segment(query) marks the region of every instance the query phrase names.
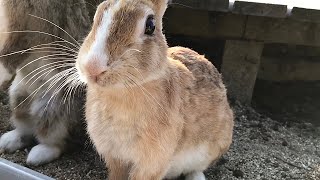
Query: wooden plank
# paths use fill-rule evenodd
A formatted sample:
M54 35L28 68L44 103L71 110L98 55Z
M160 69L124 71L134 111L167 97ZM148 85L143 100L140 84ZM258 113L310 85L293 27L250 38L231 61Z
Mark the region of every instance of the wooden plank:
M273 18L259 17L249 16L248 18L244 35L243 39L262 41L270 43L281 43L301 45L316 46L320 46L320 23L315 23L299 21L294 20L290 19L279 19Z
M287 11L287 7L286 5L268 4L251 2L237 1L235 1L232 12L235 13L246 15L260 16L269 17L275 17L282 18L286 17Z
M164 20L165 24L165 32L169 34L173 34L191 36L205 38L228 39L240 39L260 41L268 43L280 43L320 47L320 23L310 22L297 20L290 18L277 18L254 16L247 16L238 14L218 12L212 12L182 8L169 8L166 13Z
M260 69L258 74L258 78L261 79L271 81L320 81L320 61L312 61L308 58L302 57L263 57L261 60Z
M242 36L244 32L245 26L246 17L233 14L229 13L209 12L205 11L197 10L174 8L168 8L168 9L164 17L164 26L166 34L174 34L192 36L196 37L213 38L238 38Z
M228 11L229 4L229 0L171 0L169 4L170 6L179 7L196 9L212 11L221 11L225 12Z
M229 40L226 41L221 71L222 72L223 78L228 90L228 95L236 99L245 104L250 104L252 96L257 75L259 68L261 55L263 48L263 43L256 42L252 41L247 41Z
M308 9L301 8L295 7L294 7L291 12L291 15L288 17L290 18L298 20L313 22L320 22L320 10Z
M285 44L277 44L273 43L271 44L267 44L264 46L263 55L263 56L272 57L277 58L275 57L286 58L307 58L312 61L319 61L320 53L320 47L309 46L295 45L289 44L291 45ZM294 60L290 60L291 62Z

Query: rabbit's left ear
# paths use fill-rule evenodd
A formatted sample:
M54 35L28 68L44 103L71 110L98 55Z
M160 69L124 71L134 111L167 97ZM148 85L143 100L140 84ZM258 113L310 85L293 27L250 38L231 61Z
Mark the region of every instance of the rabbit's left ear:
M163 16L169 2L169 1L171 2L172 0L151 0L157 8L160 16Z

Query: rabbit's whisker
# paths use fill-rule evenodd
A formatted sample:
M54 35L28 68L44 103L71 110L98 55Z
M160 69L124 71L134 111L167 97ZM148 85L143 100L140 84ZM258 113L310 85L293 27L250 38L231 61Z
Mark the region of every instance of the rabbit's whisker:
M45 79L50 73L54 71L65 67L66 66L56 66L58 67L54 67L49 71L44 73L40 76L38 77L45 76L41 79ZM39 78L35 79L29 87L35 83L38 79ZM55 78L58 79L58 78L59 77Z
M23 81L32 74L36 72L37 70L41 70L40 69L45 67L48 66L48 64L41 66L34 70L29 73L24 77L14 86L12 87L15 88ZM36 75L48 69L50 69L50 67L48 68L44 68L46 69L42 70L39 72L34 75ZM56 62L52 63L49 63L49 65L53 64L54 64L58 63ZM58 61L61 62L66 62L66 60L62 60L64 61ZM51 58L54 59L58 59L56 58Z
M67 70L64 70L56 74L44 83L45 84L49 83L51 80L51 82L48 87L47 87L45 92L43 94L42 98L44 98L48 92L49 87L52 86L53 86L60 81L62 80L60 79L64 76L62 75L70 70L69 69L65 69ZM62 67L56 67L56 69L62 68L65 66L60 66Z
M71 80L69 79L65 79L61 84L57 86L55 90L53 92L48 102L47 103L46 107L44 108L46 109L50 103L51 101L55 101L56 98L58 94L63 88L67 86L70 81L72 81L72 78ZM71 71L69 68L69 72L68 70L66 75L70 74L70 70Z
M72 86L68 85L67 89L62 97L64 104L69 96L70 97L69 95L71 90L76 86ZM72 74L68 77L71 81L68 83L71 84L72 83L74 78L76 78L76 76L75 72L71 72Z
M73 46L76 48L79 48L79 46L69 41L68 41L63 38L56 35L45 32L40 31L28 30L24 30L22 31L14 31L4 32L0 32L0 34L5 34L20 33L37 33L50 36L58 39L63 41L64 42Z
M70 92L69 92L65 98L66 100L68 97L68 101L67 106L69 110L70 113L71 109L71 99L74 99L76 94L76 89L77 91L78 86L68 86L68 90L71 88ZM70 84L74 82L74 77L75 79L77 75L75 72L71 75L70 76L71 81L68 83Z
M70 70L71 72L74 67L71 68L67 69L61 72L56 74L57 75L53 75L56 77L54 81L53 79L53 83L52 81L48 87L47 87L45 92L43 96L43 97L55 86L56 86L59 81L61 81L62 78L66 78L67 76L65 75L69 74Z
M44 18L36 16L36 15L29 14L29 16L31 16L35 18L37 18L41 20L45 21L53 25L61 30L69 36L74 42L78 44L79 48L81 45L77 42L79 41L75 40L76 39L72 36L65 30L56 24L51 21L48 20Z
M41 60L45 60L47 58L61 56L65 56L69 55L64 53L61 53L57 54L52 54L40 57L34 60L33 60L25 65L16 71L19 72L26 67L31 64L37 61Z
M25 84L27 84L36 76L44 71L46 71L52 68L56 68L54 69L52 69L49 73L53 72L55 70L69 66L72 67L73 64L67 63L69 64L62 64L54 65L50 67L44 69L32 76ZM30 87L40 78L45 74L41 74L43 75L38 76L29 86ZM49 74L47 73L49 72L45 73L46 74Z
M56 44L54 43L65 42L63 41L54 41L54 42L43 44L38 45L31 47L27 49L17 51L1 55L0 54L0 58L3 57L5 57L17 54L23 54L33 49L33 48L40 47L46 45L56 45L67 48L68 49L73 50L73 49L67 46L65 46L60 44ZM77 48L76 48L76 50L80 50ZM76 52L78 51L74 51Z
M58 41L54 41L49 43L45 43L30 47L30 48L24 50L22 51L27 51L35 47L39 47L49 45L47 46L54 45L61 46L66 48L69 49L73 50L73 49L67 46L60 44L61 43L65 43L65 41L60 41L62 40ZM79 51L79 47L75 47L77 51L78 49Z
M68 52L76 54L78 52L72 49L68 49L64 47L57 47L49 46L45 46L43 47L30 48L30 50L28 51L35 50L49 49L58 50L63 50L64 52Z
M76 55L70 53L62 50L57 51L59 50L37 50L39 51L29 52L28 53L28 54L32 54L47 53L54 54L59 53L66 53L62 55L63 54L58 55L60 56L71 57L76 58Z
M47 84L49 82L57 78L58 75L63 73L69 70L69 69L62 71L59 73L58 73L49 79L39 87L35 90L29 95L21 102L15 107L13 108L15 109L17 108L25 102L32 96L32 97L31 101L33 99L35 95L39 92L41 88Z

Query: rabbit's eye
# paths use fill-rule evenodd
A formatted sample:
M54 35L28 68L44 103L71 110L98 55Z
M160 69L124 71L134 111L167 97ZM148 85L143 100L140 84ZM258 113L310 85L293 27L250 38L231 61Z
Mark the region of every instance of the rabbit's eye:
M147 17L146 23L145 34L150 36L153 35L153 34L155 30L155 22L154 17L155 16L151 15Z

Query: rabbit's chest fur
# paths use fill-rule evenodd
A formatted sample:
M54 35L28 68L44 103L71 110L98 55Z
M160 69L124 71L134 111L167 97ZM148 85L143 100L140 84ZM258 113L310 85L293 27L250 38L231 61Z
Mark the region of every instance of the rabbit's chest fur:
M122 157L120 158L127 161L131 161L133 156L135 158L135 147L137 139L139 135L137 128L133 128L138 125L134 122L136 118L134 113L126 112L116 108L115 109L110 107L103 102L95 101L94 103L90 104L90 108L87 108L88 131L91 137L94 142L99 153L103 154L107 154L114 157ZM88 113L92 111L96 113Z
M105 96L101 94L99 98L91 94L89 88L88 92L86 116L88 127L88 131L99 153L103 155L107 154L114 157L130 162L138 161L138 157L142 157L141 155L150 145L150 139L153 139L161 144L161 141L166 141L166 137L160 138L161 136L172 135L174 131L178 135L181 130L183 120L176 115L176 118L168 118L168 116L173 117L175 113L169 113L168 107L163 107L159 108L158 104L151 103L145 100L146 97L136 94L132 96L133 98L127 97L130 95L124 96L120 95L119 98L126 99L127 102L119 103L111 98L105 99ZM174 137L167 141L173 141L172 142L173 147L179 137ZM160 97L157 102L161 104Z
M3 0L0 0L0 26L1 24L0 29L0 34L1 32L0 39L0 53L4 47L6 41L8 37L8 33L1 33L2 32L6 32L8 31L9 21L8 23L8 18L6 14L6 10Z

